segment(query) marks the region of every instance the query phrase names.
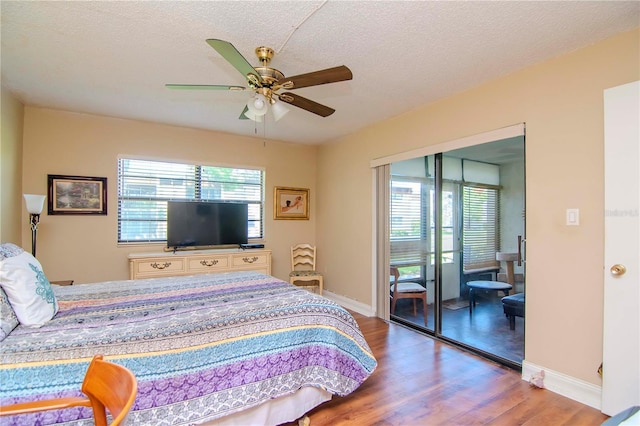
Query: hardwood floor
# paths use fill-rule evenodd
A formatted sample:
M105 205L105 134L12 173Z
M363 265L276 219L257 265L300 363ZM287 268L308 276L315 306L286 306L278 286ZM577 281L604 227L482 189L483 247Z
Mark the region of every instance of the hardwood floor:
M599 425L608 417L597 410L543 389L534 388L520 378L520 373L490 362L395 324L388 324L378 318L369 318L353 313L378 361L378 367L369 379L353 393L345 397L336 397L310 412L311 426L348 425L516 425Z

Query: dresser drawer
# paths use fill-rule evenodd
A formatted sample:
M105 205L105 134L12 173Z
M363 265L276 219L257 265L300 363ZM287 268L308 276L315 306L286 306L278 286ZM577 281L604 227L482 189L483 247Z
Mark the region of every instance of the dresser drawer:
M253 269L260 266L264 266L268 264L268 260L269 256L263 252L259 253L244 252L246 253L235 254L231 256L233 268L246 268Z
M205 273L209 271L214 272L218 272L227 269L229 266L229 260L228 256L205 256L207 257L187 258L188 264L188 271L195 273Z
M155 278L155 277L227 272L234 271L258 271L267 274L271 274L271 250L235 251L231 252L223 250L206 250L171 254L156 253L144 254L133 254L129 255L130 279Z
M142 260L133 260L132 262L133 270L132 270L134 278L148 277L162 275L177 275L185 273L185 263L184 258L155 258L147 259Z

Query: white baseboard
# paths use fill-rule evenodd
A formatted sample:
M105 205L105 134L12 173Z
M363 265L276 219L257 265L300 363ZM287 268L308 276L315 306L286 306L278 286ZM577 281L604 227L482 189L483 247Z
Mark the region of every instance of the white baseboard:
M323 296L337 303L345 308L366 316L369 317L375 316L375 310L370 306L365 304L343 296L324 290L323 292Z
M602 390L601 386L595 385L573 377L530 363L525 360L522 364L522 380L529 381L533 373L538 373L543 369L545 373L544 382L544 388L553 392L569 398L594 408L601 410L601 398Z

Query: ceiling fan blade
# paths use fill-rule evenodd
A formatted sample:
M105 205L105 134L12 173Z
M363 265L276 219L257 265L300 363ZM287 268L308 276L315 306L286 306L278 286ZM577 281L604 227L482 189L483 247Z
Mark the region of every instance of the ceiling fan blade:
M206 39L207 43L213 48L242 74L246 78L250 81L253 79L248 76L253 75L255 79L261 85L263 82L261 77L251 65L238 51L232 44L226 41L215 39Z
M353 77L351 70L343 65L336 67L327 69L285 78L278 80L275 85L277 87L281 87L288 90L337 82L351 80Z
M242 112L239 117L239 119L246 120L250 119L244 114L249 111L248 106L247 108L246 104Z
M181 84L165 84L165 87L172 89L187 90L220 90L243 91L248 89L241 86L217 85L203 85Z
M327 117L335 112L335 110L331 108L308 99L290 92L286 92L279 95L279 99L283 102L290 104L313 113L323 117Z

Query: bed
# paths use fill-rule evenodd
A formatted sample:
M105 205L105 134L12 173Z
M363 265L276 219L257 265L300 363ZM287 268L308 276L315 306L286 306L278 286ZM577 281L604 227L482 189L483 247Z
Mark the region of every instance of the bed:
M360 386L376 368L376 361L355 320L345 309L327 299L270 276L256 272L232 272L141 280L116 281L70 286L52 286L58 308L54 317L39 328L19 325L8 334L0 344L0 405L78 394L85 371L93 355L100 353L108 360L128 367L138 378L139 391L128 423L140 425L235 424L277 424L294 420L333 395L346 396ZM39 424L91 425L90 409L79 408L37 414L0 418L1 425Z

